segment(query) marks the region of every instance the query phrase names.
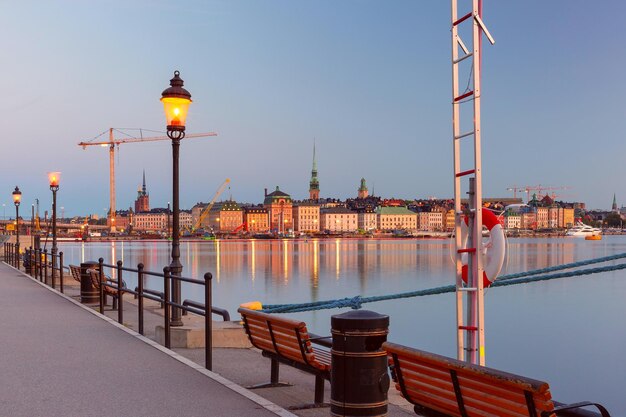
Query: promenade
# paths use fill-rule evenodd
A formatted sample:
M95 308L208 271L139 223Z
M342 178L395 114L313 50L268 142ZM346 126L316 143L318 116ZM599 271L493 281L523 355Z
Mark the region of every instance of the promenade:
M137 335L58 294L5 264L0 262L0 380L0 415L13 417L60 416L198 416L294 416L291 413L209 371L184 359L151 341Z

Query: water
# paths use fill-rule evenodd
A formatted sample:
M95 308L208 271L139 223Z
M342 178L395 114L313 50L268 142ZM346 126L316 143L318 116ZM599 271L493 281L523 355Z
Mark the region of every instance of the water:
M554 399L563 402L590 400L605 404L613 415L626 415L626 400L621 396L626 386L626 329L624 325L626 314L626 271L617 271L575 278L489 289L486 295L486 357L488 366L550 382ZM280 240L183 242L180 247L185 276L201 278L205 272L213 272L214 304L228 309L235 318L239 303L256 300L269 304L306 302L362 295L366 296L396 293L452 284L454 275L448 240ZM389 340L452 357L456 356L455 323L455 302L452 294L370 303L363 307L390 315L391 325ZM509 255L505 273L519 272L586 259L626 252L626 236L605 236L602 241L587 241L577 238L509 239ZM147 270L160 271L168 264L171 249L168 242L135 242L106 243L61 243L68 264L104 257L106 263L122 259L125 266L134 267L142 261ZM312 332L329 335L330 316L346 310L325 310L291 315L306 321ZM202 287L183 286L183 297L202 301ZM146 287L162 290L161 279L148 278ZM123 276L129 286L136 286L136 277Z

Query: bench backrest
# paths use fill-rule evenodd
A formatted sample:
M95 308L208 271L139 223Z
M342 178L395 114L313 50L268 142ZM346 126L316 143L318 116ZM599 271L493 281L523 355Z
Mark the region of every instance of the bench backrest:
M237 309L241 315L243 320L245 329L252 345L261 350L271 352L290 360L296 361L324 371L329 371L331 367L327 364L323 364L316 360L315 355L305 323L279 316L260 312L243 308Z
M387 342L382 347L388 352L390 365L396 386L403 396L412 403L452 416L469 417L490 415L506 417L541 416L542 411L550 411L554 409L550 391L547 383L489 368L473 365L454 359Z
M73 265L69 265L70 271L72 276L76 281L81 282L81 274L80 267Z

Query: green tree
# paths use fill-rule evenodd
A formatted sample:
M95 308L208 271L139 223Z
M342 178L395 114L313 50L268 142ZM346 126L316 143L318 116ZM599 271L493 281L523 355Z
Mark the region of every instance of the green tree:
M612 212L605 217L603 224L608 227L617 228L622 227L622 219L619 213L616 213Z

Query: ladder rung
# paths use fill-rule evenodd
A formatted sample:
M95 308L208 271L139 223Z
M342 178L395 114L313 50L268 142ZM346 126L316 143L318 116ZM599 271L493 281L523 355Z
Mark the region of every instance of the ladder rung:
M457 64L474 55L472 54L474 53L469 53L455 60L453 60L453 64Z
M475 326L458 326L459 330L476 331L479 329Z
M474 92L473 90L455 98L454 101L457 102L465 98L474 94Z
M454 22L453 21L453 26L456 26L466 20L470 17L472 16L472 12L469 13L460 18Z
M470 131L470 132L465 133L455 137L455 139L460 139L474 134L474 131Z
M478 290L476 287L462 287L457 289L459 290L457 291L466 292L474 292Z
M474 253L476 252L476 248L467 248L465 249L460 249L456 251L459 253Z
M475 169L473 169L471 170L465 171L457 173L456 176L457 177L459 177L472 174L475 173Z

